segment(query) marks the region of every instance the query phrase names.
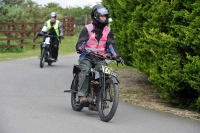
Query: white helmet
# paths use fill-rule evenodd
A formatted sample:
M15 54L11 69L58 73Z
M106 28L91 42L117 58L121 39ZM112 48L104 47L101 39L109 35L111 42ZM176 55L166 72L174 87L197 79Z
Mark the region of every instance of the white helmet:
M55 17L56 19L57 15L55 12L54 12L51 12L50 17Z
M108 21L109 23L112 22L112 18L109 18Z

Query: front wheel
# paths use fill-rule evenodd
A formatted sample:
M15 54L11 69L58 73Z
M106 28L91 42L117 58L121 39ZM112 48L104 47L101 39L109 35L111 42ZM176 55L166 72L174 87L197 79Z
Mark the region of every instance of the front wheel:
M46 49L44 47L42 50L40 61L40 68L43 68L45 61Z
M53 56L52 55L51 53L53 52L49 51L48 52L48 58ZM53 62L50 60L48 60L48 65L51 66Z
M80 104L76 101L78 101L78 95L77 97L78 89L78 77L77 73L74 77L74 78L71 85L71 105L73 109L73 110L77 111L81 111L82 110L84 106Z
M51 66L52 65L52 61L48 61L48 65Z
M110 79L108 79L107 81L106 79L105 87L105 91L101 90L100 94L99 95L99 99L98 112L99 116L102 121L107 122L111 120L115 114L116 111L118 106L119 98L119 93L118 84L112 83L114 82Z

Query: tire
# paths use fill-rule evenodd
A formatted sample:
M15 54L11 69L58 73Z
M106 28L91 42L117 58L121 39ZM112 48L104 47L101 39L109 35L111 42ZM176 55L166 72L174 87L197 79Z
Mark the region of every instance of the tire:
M52 61L48 61L48 65L51 66L52 65Z
M49 54L52 52L48 51L48 58L52 56L52 54ZM49 66L51 66L53 62L49 60L48 63Z
M105 101L103 101L103 91L100 91L99 97L98 108L98 112L99 116L102 121L107 122L111 120L115 114L118 106L119 98L119 93L118 84L114 84L112 80L111 79L107 79L109 80L106 80L105 86L106 92L106 96L107 96ZM109 107L107 108L106 109L103 105L103 102L106 102ZM111 99L111 101L107 100L110 99ZM110 91L111 93L111 94L109 93Z
M75 75L71 85L71 105L74 111L81 111L82 110L84 106L79 104L78 105L76 101L78 89L78 75Z
M43 47L41 56L40 61L40 68L43 68L45 61L45 59L46 49L44 48Z

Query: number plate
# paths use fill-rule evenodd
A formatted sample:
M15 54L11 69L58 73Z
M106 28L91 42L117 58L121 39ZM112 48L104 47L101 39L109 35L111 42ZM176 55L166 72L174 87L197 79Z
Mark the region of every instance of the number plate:
M117 73L113 72L110 74L113 75L115 77L117 77Z
M108 66L103 66L102 64L102 71L107 74L111 74L113 72L112 68L111 68Z
M46 44L50 44L50 37L46 37L45 42Z

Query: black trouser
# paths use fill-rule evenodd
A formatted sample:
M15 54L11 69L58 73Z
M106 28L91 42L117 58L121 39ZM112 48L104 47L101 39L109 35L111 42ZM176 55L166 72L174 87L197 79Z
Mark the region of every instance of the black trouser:
M52 54L52 58L53 58L57 59L58 55L59 44L59 40L56 38L51 38ZM42 43L41 45L41 53L42 51ZM45 37L43 41L44 43L45 39Z
M52 58L53 58L57 59L58 55L59 44L59 40L56 38L52 38L52 43L51 41L52 45L52 49L53 47L52 52Z

